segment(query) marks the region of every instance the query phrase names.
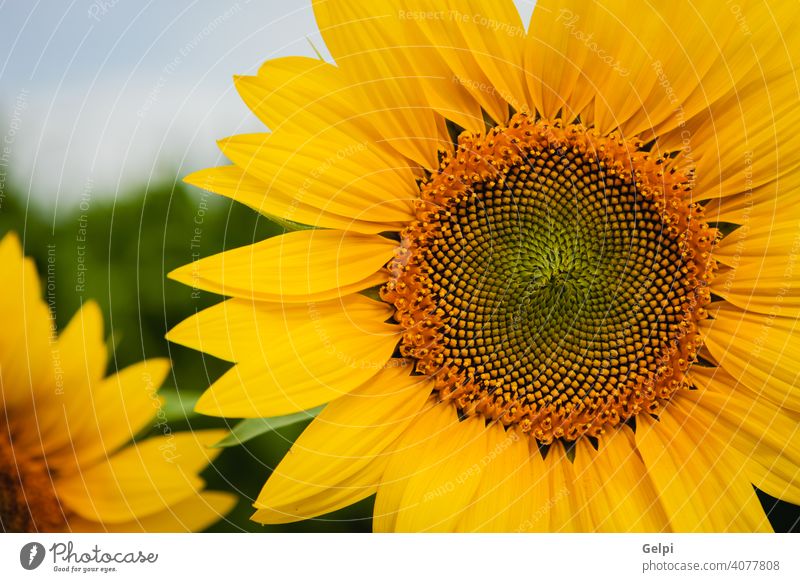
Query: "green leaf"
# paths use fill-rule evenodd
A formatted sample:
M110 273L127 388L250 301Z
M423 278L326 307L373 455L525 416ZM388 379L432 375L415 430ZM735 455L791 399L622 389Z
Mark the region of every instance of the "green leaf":
M231 433L217 443L212 446L216 448L225 448L240 445L261 435L278 429L313 419L321 412L324 406L319 406L309 410L279 417L247 419L240 421L231 431Z
M194 407L201 394L200 392L192 392L183 390L179 392L176 390L165 387L160 390L159 393L163 400L163 412L165 416L164 420L167 422L181 421L193 418L198 415L194 411Z
M380 295L380 291L381 285L365 289L360 292L363 295L371 299L378 301L382 301Z

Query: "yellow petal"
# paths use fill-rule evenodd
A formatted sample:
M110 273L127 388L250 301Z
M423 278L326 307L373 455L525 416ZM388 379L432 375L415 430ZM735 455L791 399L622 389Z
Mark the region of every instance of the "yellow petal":
M691 376L695 384L703 388L687 395L694 405L694 414L708 423L714 423L726 434L722 438L725 442L729 442L748 459L749 476L757 487L773 496L800 505L800 423L797 416L781 409L765 399L759 398L722 369L693 367Z
M383 323L386 306L361 296L350 296L344 300L294 308L281 313L282 305L254 312L261 321L255 325L260 330L249 336L259 338L260 342L225 353L224 338L217 344L210 340L212 353L235 358L239 363L213 384L197 403L196 409L204 414L233 417L263 417L278 416L312 408L346 394L379 372L389 360L398 342L398 327ZM196 344L178 329L178 338L192 345L205 348L200 335ZM241 306L239 320L253 316L253 310L248 315L246 306ZM353 319L350 314L381 314L374 318L362 316ZM266 340L259 333L269 334Z
M211 491L207 491L185 499L162 511L133 521L120 523L102 523L90 521L82 518L74 518L69 520L69 529L73 532L90 533L94 532L121 533L171 533L194 532L202 531L224 517L233 507L236 503L236 498L233 494Z
M397 243L384 237L331 230L310 230L289 233L202 259L173 271L169 277L190 286L225 295L260 301L307 302L333 298L385 282L388 277L381 269L392 256Z
M332 213L303 202L296 193L287 193L275 188L270 188L266 183L252 176L236 166L223 166L199 171L184 178L184 181L205 190L227 197L244 204L265 215L323 228L332 228L370 234L386 231L400 230L401 226L397 223L384 223L361 220Z
M102 313L96 303L89 301L75 315L57 339L54 334L46 363L52 372L55 386L37 399L36 414L37 431L29 431L26 426L31 420L24 415L12 417L11 424L17 428L16 446L23 446L28 440L33 447L39 444L44 446L46 456L49 464L57 464L59 449L66 449L71 453L73 436L86 427L87 406L92 400L94 387L101 381L107 364L106 346L104 342Z
M800 317L800 270L795 274L790 257L769 256L762 259L740 259L737 265L729 267L723 265L717 272L711 286L713 292L739 308L763 314L768 314L778 309L783 317Z
M316 59L301 57L288 57L265 61L256 76L240 76L235 78L236 86L247 105L276 133L284 134L291 133L307 141L316 139L324 134L348 143L350 138L369 146L371 151L393 167L403 167L408 161L394 149L392 141L378 130L387 114L383 111L370 111L362 107L363 103L358 85L350 83L340 68Z
M398 12L398 8L387 3L373 4L355 3L339 0L314 0L313 6L316 19L326 45L350 84L355 85L360 95L360 102L366 110L382 112L379 129L394 148L413 161L431 170L438 168L437 150L442 145L434 111L429 108L414 72L408 65L402 51L397 50L396 36L388 29Z
M208 449L207 446L222 438L226 431L210 430L172 434L168 436L150 438L126 448L113 456L107 461L83 472L57 478L56 485L58 495L68 509L85 519L106 523L125 523L158 513L177 503L193 496L203 487L203 481L196 475L219 454L219 450Z
M759 503L745 467L745 458L728 443L721 439L718 427L704 423L693 414L691 402L678 393L662 411L658 422L647 415L637 416L636 445L675 532L745 532L772 531Z
M260 68L257 76L235 76L236 88L247 105L272 131L297 132L313 135L315 128L340 125L350 132L359 132L377 137L368 123L358 123L364 112L358 106L353 87L348 85L340 69L319 59L304 57L285 57L267 60Z
M735 230L724 238L714 252L714 257L723 264L730 266L737 266L744 260L745 264L754 265L771 260L791 266L788 262L795 246L800 228L800 220L792 215L788 215L784 212L783 216L775 216L770 220L769 216L759 216L749 224ZM789 269L787 273L793 276L793 270Z
M390 67L397 68L396 75L418 90L414 98L466 129L482 133L485 126L480 104L486 102L488 111L500 111L504 121L507 116L507 107L480 70L453 19L443 17L450 12L430 0L407 0L400 5L390 0L379 0L369 5L369 19L380 32L380 53L386 55L383 61ZM390 138L392 129L392 117L384 119L386 112L374 111L369 116L377 128L386 128ZM475 76L466 74L460 63L467 63L467 67L479 75L480 83L474 82ZM369 88L374 86L374 82L364 79L359 82ZM375 55L371 54L351 58L369 58Z
M767 398L779 405L800 412L800 393L797 389L797 379L800 369L796 355L800 349L800 323L798 319L742 311L726 302L720 302L708 310L714 319L703 320L700 327L705 339L705 345L719 365L759 395Z
M431 393L431 382L426 377L410 376L410 369L399 360L396 365L386 368L351 393L329 403L297 440L266 483L254 505L258 510L252 519L264 523L281 523L314 517L351 504L375 492L388 458L385 450L406 428L414 419Z
M708 221L728 222L752 229L765 224L772 225L792 221L798 217L797 207L792 203L800 186L800 172L789 172L775 175L776 179L757 187L751 184L739 193L730 193L725 196L709 200L704 207L704 215ZM745 166L753 161L749 155L745 162ZM731 235L723 239L724 243ZM750 171L745 167L745 173Z
M330 337L364 333L377 335L394 334L396 329L383 324L392 316L393 308L389 305L354 293L335 300L321 302L284 304L269 302L254 302L241 299L233 299L220 303L184 320L166 335L169 340L231 362L262 361L274 350L295 351L298 358L309 349L309 341L315 333L330 348Z
M537 2L532 14L524 50L526 78L533 105L545 118L555 118L562 109L563 116L571 121L587 108L594 94L594 90L584 72L592 66L605 66L593 61L596 57L565 28L577 13L580 21L583 12L582 28L593 27L596 11L587 3L569 1L560 3L544 0Z
M446 11L429 0L405 0L401 6L388 0L370 3L370 9L374 15L384 37L383 50L392 50L402 68L399 74L413 78L419 86L428 106L465 129L477 132L484 132L485 125L481 109L481 90L470 83L455 63L462 61L473 61L456 26L443 23L442 19L413 17L420 14L443 15ZM490 93L487 78L481 87L484 94ZM501 101L493 96L489 99L493 104ZM498 108L506 115L507 109Z
M519 110L525 107L525 94L514 95L502 91L491 81L482 68L479 59L485 59L488 64L493 55L478 55L469 44L466 34L460 30L459 20L464 19L480 18L481 14L473 14L464 6L443 5L431 0L405 0L401 9L389 2L384 12L386 16L384 30L404 32L406 36L401 40L397 40L398 52L408 59L406 74L414 74L421 85L431 107L468 130L475 132L484 132L485 125L481 108L496 122L506 122L509 116L509 103ZM516 64L521 63L521 52L512 61ZM491 36L491 31L487 31L487 36ZM472 36L478 35L472 30Z
M82 403L82 408L74 407L63 411L61 428L69 438L69 445L49 456L49 464L55 465L63 475L68 471L83 470L114 453L120 447L130 441L147 426L158 422L156 417L164 403L158 395L158 389L170 371L170 361L165 359L150 359L132 365L107 378L92 385L91 392Z
M481 0L450 0L446 3L450 13L446 19L454 22L463 40L457 47L464 47L463 52L469 53L475 61L475 72L480 71L483 75L472 75L461 81L474 82L480 81L484 75L490 84L483 90L495 93L516 110L529 109L530 101L528 94L523 63L526 32L517 8L512 0L495 0L488 2ZM439 29L449 26L445 22ZM502 122L507 119L501 118L496 120Z
M544 460L536 454L532 455L534 476L538 480L546 480L549 484L548 497L543 497L544 490L536 493L534 506L535 510L534 517L544 512L547 518L545 531L557 533L585 532L593 531L594 524L590 520L587 512L584 491L576 485L577 478L574 463L569 459L565 450L558 442L550 447ZM533 519L525 530L529 531L540 531L539 521Z
M661 136L658 143L663 150L681 149L687 154L696 171L695 194L699 200L735 195L749 194L785 175L795 171L800 161L793 156L800 144L800 135L795 131L800 118L800 109L796 105L800 95L793 70L789 69L776 78L766 78L760 70L749 84L732 91L676 129Z
M469 503L477 491L484 468L482 461L487 454L488 437L483 420L473 416L459 422L454 408L448 404L438 404L431 408L412 424L391 453L384 478L378 489L373 527L377 531L453 531L464 512L469 510Z
M462 516L456 528L458 531L475 532L522 532L523 526L533 513L531 499L530 488L535 486L531 477L529 438L525 436L520 436L513 430L507 430L497 423L487 427L489 441L486 457L482 460L483 468L478 489L475 496Z
M669 520L661 504L658 494L636 449L633 434L626 426L600 439L598 451L584 440L578 441L575 459L576 487L580 489L585 500L585 510L594 532L670 532Z
M670 117L698 86L719 53L719 43L727 38L735 26L733 19L721 19L713 7L697 8L687 5L649 6L647 18L640 17L640 3L633 0L616 0L601 3L573 1L559 2L544 0L536 4L530 26L527 63L529 67L531 87L546 116L552 116L563 106L565 110L564 117L571 119L585 108L591 95L595 95L593 107L585 115L603 134L619 127L630 138ZM714 33L698 35L695 27L686 25L686 21L711 22Z
M51 325L50 312L41 297L41 287L35 265L31 259L24 258L19 240L15 233L8 233L0 242L0 263L4 268L3 283L0 287L0 318L3 323L3 331L0 335L0 400L15 418L24 418L27 424L35 408L48 405L53 398L56 389L54 365L56 360L51 353ZM25 434L30 435L35 431L26 430L22 433L14 431L23 438Z
M407 221L411 218L412 203L419 195L411 168L395 160L388 161L367 141L344 135L329 128L320 128L315 134L307 136L288 133L236 135L219 141L219 146L227 157L246 172L266 183L270 190L275 189L291 195L299 202L358 220L381 222Z

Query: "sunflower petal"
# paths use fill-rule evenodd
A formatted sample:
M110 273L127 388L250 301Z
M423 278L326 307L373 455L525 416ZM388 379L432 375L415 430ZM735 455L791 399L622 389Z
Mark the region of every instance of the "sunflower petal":
M333 298L385 282L389 276L380 270L392 257L396 243L384 237L330 230L309 230L290 233L202 259L173 271L169 276L184 284L224 295L260 301L309 302Z
M393 328L384 324L393 314L391 306L354 293L333 301L284 304L269 302L253 302L241 299L233 299L220 303L184 320L167 334L168 340L231 362L262 360L271 351L285 347L294 347L298 355L308 349L308 331L314 331L323 341L332 336L363 333L377 336L394 333Z
M9 232L0 242L0 261L4 268L3 283L0 287L0 316L3 322L3 332L0 336L0 401L13 413L14 418L25 418L27 423L38 399L51 399L57 386L54 371L54 361L50 343L51 322L48 307L41 298L41 285L32 259L25 258L17 235ZM20 435L30 435L36 431L24 430Z
M211 491L202 493L179 502L169 508L157 513L143 517L133 521L118 523L100 523L81 518L71 518L68 526L73 533L94 533L98 532L117 533L177 533L202 531L225 516L233 507L236 503L236 498L233 494Z
M236 166L232 165L206 169L194 173L184 178L184 182L231 199L248 206L254 210L270 217L276 217L316 227L337 229L369 234L374 234L385 231L395 231L401 228L399 224L374 222L347 217L332 213L303 202L297 197L273 188Z
M490 84L491 90L517 111L530 108L523 63L526 32L517 8L512 0L495 0L488 2L481 0L449 0L450 19L454 21L463 39L463 45ZM481 77L468 77L472 81L479 81ZM503 122L507 120L502 118L495 121Z
M88 468L94 463L107 458L142 431L153 419L163 403L157 392L170 369L170 362L165 359L150 359L132 365L109 377L95 383L78 406L58 408L62 423L56 427L67 436L67 444L60 449L48 453L48 464L57 468L63 474Z
M206 391L195 406L198 411L208 415L235 417L268 417L289 414L318 406L346 394L381 371L395 349L398 339L396 327L382 322L386 313L385 305L360 296L350 296L343 300L286 309L279 305L269 306L259 305L257 309L242 303L223 304L199 315L196 324L191 320L169 336L174 340L224 357L235 358L240 363L226 373ZM213 329L227 325L226 311L231 313L233 330L253 325L245 336L231 335L205 341L203 333L198 331L198 325L206 327L204 320L210 320Z
M698 200L744 194L749 196L759 189L796 170L800 162L794 154L800 144L800 135L796 130L800 117L800 109L796 105L800 96L793 70L789 69L777 78L766 78L764 71L757 71L758 76L748 84L729 92L723 97L674 130L659 136L659 147L665 150L678 149L685 152L694 168L696 179L694 190Z
M447 404L438 404L426 411L409 429L391 454L384 478L378 489L373 527L377 531L452 531L477 491L483 467L482 460L487 454L488 437L482 419L472 417L460 422L453 407Z
M547 532L556 533L592 532L593 524L589 521L584 493L577 485L577 477L574 464L569 458L563 446L557 443L550 447L544 460L536 450L533 456L534 477L548 482L547 498L539 493L535 503L537 510L536 516L544 510L547 516ZM530 522L529 531L540 531L539 522L535 519Z
M529 440L527 436L521 437L514 431L508 430L498 424L493 424L487 427L488 445L487 455L481 462L486 466L480 477L480 484L474 498L462 515L456 528L458 531L475 532L514 532L521 531L526 521L532 514L532 496L529 489L534 486L531 475Z
M722 265L711 285L712 291L743 310L793 317L800 315L800 280L793 257L800 246L800 220L792 207L785 207L776 200L775 206L764 203L753 206L741 213L742 225L724 238L715 250L714 255Z
M800 320L770 314L766 315L743 311L722 301L708 310L714 318L703 320L700 327L705 339L705 344L714 358L722 368L738 379L751 390L779 405L800 412L800 391L796 390L800 371L800 364L794 356L800 349Z
M287 193L300 203L304 203L322 210L364 221L385 222L408 221L411 217L412 202L419 196L412 171L408 165L400 162L388 162L370 142L323 127L312 135L286 133L262 134L242 134L220 140L219 145L224 154L238 166L273 189Z
M347 83L340 69L321 60L305 57L285 57L267 60L258 71L258 76L239 76L234 79L237 90L247 105L272 131L297 132L310 136L323 127L345 126L346 130L378 135L369 126L358 121L363 112L359 107L353 87Z
M61 448L71 448L72 439L78 434L89 430L88 423L84 422L87 404L92 402L95 388L102 379L107 363L107 350L104 342L102 313L96 303L88 300L72 318L49 351L52 357L51 364L54 373L55 385L53 392L37 402L36 415L38 431L30 431L21 428L15 432L19 435L16 446L23 446L27 439L41 440L49 463L58 465L59 455L55 453ZM10 420L12 426L18 422L27 423L31 420L23 415L18 417L14 415ZM35 447L37 442L31 442Z
M565 117L571 118L583 111L603 134L619 127L630 138L673 116L677 105L691 95L715 60L720 41L728 37L735 26L734 19L719 18L715 7L697 8L689 5L650 7L655 13L648 18L636 17L640 4L634 0L615 0L603 3L572 1L560 2L544 0L536 3L530 27L527 59L531 86L544 115L552 116L563 106ZM686 19L711 23L714 32L698 36L695 28L683 25ZM585 110L593 94L593 107Z
M770 495L800 505L800 422L791 414L756 396L721 368L695 368L691 371L692 380L703 389L691 392L687 395L694 405L694 413L706 423L715 424L715 430L724 431L723 441L729 442L747 458L751 477L755 485Z
M290 451L273 472L255 503L257 511L252 519L264 523L280 523L314 517L353 503L375 492L387 461L385 450L406 428L420 411L431 392L430 379L410 375L408 367L397 361L398 365L386 368L352 392L330 403L295 442ZM328 499L327 491L335 496Z
M691 402L678 393L662 411L658 422L645 415L637 416L636 444L674 530L678 532L745 532L772 531L745 472L745 458L728 443L720 439L713 425L704 424L694 413Z
M360 96L359 102L371 111L381 111L381 132L399 152L415 162L432 170L438 167L437 151L440 145L440 134L434 112L427 105L419 86L401 51L396 50L396 35L387 30L398 11L389 4L373 4L353 3L340 0L315 0L312 5L323 38L330 52L350 83L357 86Z
M173 505L194 496L203 487L203 482L197 475L220 451L206 448L224 435L223 429L190 433L178 433L168 436L151 438L124 449L113 456L107 461L82 472L58 478L56 484L59 497L69 509L84 519L112 523L122 523L132 521L161 512Z
M583 71L590 67L583 65L592 55L564 29L581 7L581 3L569 1L557 3L546 0L537 2L532 14L524 50L526 77L533 106L546 118L554 119L561 110L567 119L572 120L590 104L593 94L592 88ZM594 11L586 16L594 17Z
M670 532L669 520L662 506L658 494L636 449L633 436L627 426L601 439L597 450L583 440L578 442L575 460L576 486L581 489L586 505L586 512L595 532Z

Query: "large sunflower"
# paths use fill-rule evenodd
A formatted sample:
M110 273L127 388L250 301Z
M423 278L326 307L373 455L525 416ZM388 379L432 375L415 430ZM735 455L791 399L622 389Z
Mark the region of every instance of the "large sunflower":
M800 216L796 202L800 140L796 63L800 50L797 7L793 2L693 3L538 1L527 33L512 1L364 2L317 1L313 10L335 65L304 57L267 61L255 76L235 79L241 96L272 133L233 136L219 145L234 165L197 172L186 181L240 201L267 215L311 227L198 261L171 274L181 282L232 297L178 325L170 339L235 363L199 400L199 412L230 417L269 417L325 406L270 477L256 502L255 521L276 524L325 514L376 493L373 525L377 531L761 531L771 529L753 486L790 502L800 503L798 349Z
M203 482L197 475L216 455L205 447L220 437L220 431L168 433L128 445L131 438L154 423L157 411L163 404L156 391L170 369L168 360L147 360L104 378L107 359L101 311L94 302L85 303L58 338L51 333L51 314L41 296L40 284L33 262L24 258L16 235L8 234L0 242L0 263L3 269L3 284L0 290L0 436L0 532L121 531L180 531L204 529L230 510L235 499L231 494L203 491Z

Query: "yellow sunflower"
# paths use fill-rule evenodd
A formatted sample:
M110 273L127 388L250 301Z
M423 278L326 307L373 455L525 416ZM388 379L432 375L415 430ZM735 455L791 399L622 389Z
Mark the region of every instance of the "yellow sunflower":
M182 531L203 529L231 510L235 497L225 493L202 491L204 484L198 475L217 454L205 448L221 436L219 431L170 433L129 444L131 438L152 425L162 402L156 391L170 369L168 360L158 359L144 361L104 378L107 361L102 315L96 303L85 303L58 338L52 333L51 314L41 295L40 284L33 261L24 258L17 236L9 233L0 242L0 263L4 271L0 299L0 440L0 532L120 531Z
M272 132L222 139L221 149L234 165L200 171L186 180L285 221L312 226L195 262L171 274L175 279L231 298L192 317L171 332L170 339L237 364L206 391L197 408L205 414L244 418L281 416L326 405L271 475L255 504L257 522L280 523L319 516L375 494L375 531L762 531L772 529L752 487L800 504L800 402L798 349L800 217L795 199L800 175L797 7L793 2L689 3L538 1L527 31L511 0L364 2L314 1L315 18L336 65L307 57L268 60L255 76L235 78L244 101Z

